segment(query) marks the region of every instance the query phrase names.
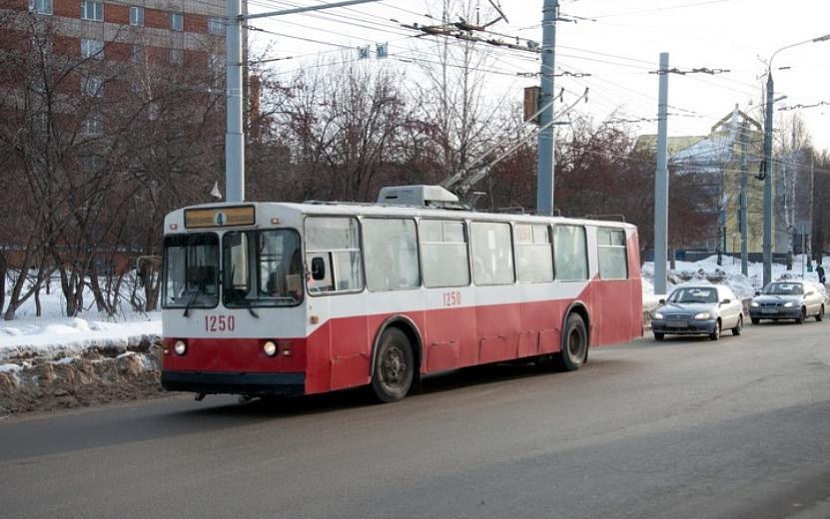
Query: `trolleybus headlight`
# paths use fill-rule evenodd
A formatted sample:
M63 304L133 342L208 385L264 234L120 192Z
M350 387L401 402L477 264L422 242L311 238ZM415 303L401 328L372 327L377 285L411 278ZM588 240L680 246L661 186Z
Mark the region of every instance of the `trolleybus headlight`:
M263 350L266 355L270 357L272 357L277 354L278 349L276 344L272 341L266 341L263 346Z
M187 350L187 346L185 342L181 340L177 340L174 345L174 351L180 356L185 354Z

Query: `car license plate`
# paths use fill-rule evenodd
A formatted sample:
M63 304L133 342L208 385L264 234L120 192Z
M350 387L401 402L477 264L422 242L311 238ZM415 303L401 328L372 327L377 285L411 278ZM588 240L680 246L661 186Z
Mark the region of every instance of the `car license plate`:
M763 314L773 314L777 313L777 310L774 308L763 308L762 311Z
M670 328L684 328L686 327L686 323L682 322L672 322L667 325Z

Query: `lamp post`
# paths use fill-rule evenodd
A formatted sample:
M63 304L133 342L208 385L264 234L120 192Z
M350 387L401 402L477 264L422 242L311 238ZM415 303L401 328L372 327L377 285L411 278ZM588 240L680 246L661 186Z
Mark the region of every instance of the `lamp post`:
M810 43L815 43L830 40L830 33L826 35L781 47L772 54L768 62L766 93L765 131L764 144L764 221L763 244L763 282L765 287L771 281L772 243L772 142L773 120L774 85L772 73L772 64L775 57L781 51L794 47Z

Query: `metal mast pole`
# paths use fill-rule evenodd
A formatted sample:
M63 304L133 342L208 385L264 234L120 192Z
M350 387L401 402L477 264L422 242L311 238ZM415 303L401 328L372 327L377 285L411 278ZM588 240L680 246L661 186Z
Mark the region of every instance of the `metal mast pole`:
M241 0L227 0L226 9L226 14L228 21L226 32L226 80L227 84L226 99L226 151L225 155L226 167L226 202L242 202L245 197L244 189L245 183L243 125L243 118L242 43L241 39L242 25Z
M747 210L747 163L746 159L747 151L747 143L746 123L741 125L740 140L740 147L741 151L740 160L740 207L739 211L741 242L741 271L743 275L748 276L748 233Z
M539 133L538 140L537 208L537 213L541 215L552 215L554 202L555 138L554 126L549 124L553 120L554 112L553 104L554 94L555 52L556 22L559 12L559 0L545 0L543 8L543 39L541 56L542 60L541 71L541 94L540 105L545 107L540 116L540 127L546 128Z
M770 67L767 79L764 149L764 161L765 165L764 172L764 215L763 222L764 226L763 233L763 286L771 282L772 238L772 145L773 120L772 111L773 107L774 85Z
M252 14L242 14L241 0L227 0L226 9L227 24L226 33L226 110L227 116L225 165L226 169L226 202L242 202L245 198L244 140L243 127L243 82L242 77L243 65L242 27L245 20L306 12L380 1L381 0L347 0L325 4Z
M667 259L668 199L667 136L668 71L669 65L669 53L660 53L658 116L657 165L655 180L655 195L654 218L655 225L654 238L654 288L655 294L667 294Z

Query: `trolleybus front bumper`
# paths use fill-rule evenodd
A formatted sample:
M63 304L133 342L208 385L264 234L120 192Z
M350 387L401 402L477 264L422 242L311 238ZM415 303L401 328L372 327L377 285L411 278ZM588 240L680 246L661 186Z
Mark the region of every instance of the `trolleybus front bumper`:
M305 391L305 373L264 373L188 372L164 370L161 376L161 383L163 388L169 391L182 391L209 394L283 395L302 395Z

